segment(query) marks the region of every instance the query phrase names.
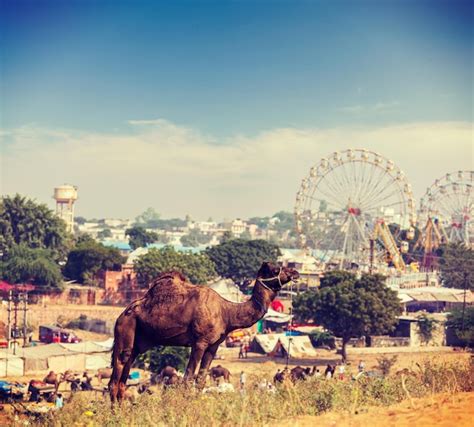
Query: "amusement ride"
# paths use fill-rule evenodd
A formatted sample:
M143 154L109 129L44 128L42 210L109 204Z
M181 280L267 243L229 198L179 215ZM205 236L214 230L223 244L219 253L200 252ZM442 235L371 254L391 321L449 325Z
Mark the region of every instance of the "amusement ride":
M409 243L405 240L401 240L402 235L407 240L414 238L415 204L411 186L402 170L392 161L375 152L364 149L349 149L335 152L312 167L307 177L302 180L300 188L296 195L295 216L296 229L300 245L315 257L324 269L331 264L341 268L362 268L371 269L375 265L389 264L398 270L405 270L405 264L401 254L408 251Z

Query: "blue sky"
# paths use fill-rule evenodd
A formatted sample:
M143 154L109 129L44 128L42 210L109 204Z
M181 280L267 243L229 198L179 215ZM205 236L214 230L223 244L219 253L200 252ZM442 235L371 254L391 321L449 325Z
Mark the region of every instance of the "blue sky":
M411 120L470 120L472 116L472 92L467 89L472 83L472 2L442 1L219 1L162 2L150 1L16 1L3 1L2 27L3 61L2 85L4 126L10 128L34 122L49 126L110 130L122 127L127 120L164 118L220 135L252 132L276 126L329 126L347 122L375 123ZM356 107L369 108L377 105L388 107L374 114L356 114Z
M32 134L27 137L37 150L51 144L51 133L65 132L64 141L93 134L121 137L143 135L143 126L130 125L131 120L149 126L168 123L180 132L189 131L207 146L211 144L239 144L240 138L258 139L260 134L284 128L297 130L320 129L377 129L414 123L451 123L472 124L472 17L472 2L451 0L319 1L89 1L46 1L0 0L2 7L0 20L1 48L1 126L6 132L4 140L10 147L7 154L11 169L20 159L21 145L18 141L18 130L27 127ZM31 177L22 178L7 170L3 175L3 192L28 191L37 198L45 197L45 190L35 189ZM74 180L78 185L87 188L87 175L50 175L40 185L49 186L56 181ZM472 149L464 145L459 152L459 164L453 161L452 168L472 168ZM90 201L84 214L101 215L94 205L98 196ZM314 163L331 148L318 146L313 155ZM440 164L433 174L441 175L449 165ZM241 205L250 203L242 191ZM140 213L123 209L124 216ZM257 210L262 214L269 214L261 205ZM420 190L430 184L419 182ZM287 202L277 206L291 209ZM230 213L216 209L216 215ZM204 213L205 204L196 211ZM182 207L170 210L177 214Z

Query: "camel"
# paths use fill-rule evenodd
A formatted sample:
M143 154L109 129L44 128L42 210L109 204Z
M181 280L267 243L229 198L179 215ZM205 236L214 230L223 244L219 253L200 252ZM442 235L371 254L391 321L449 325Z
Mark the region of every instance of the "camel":
M291 369L290 374L291 381L295 383L297 381L301 380L305 380L310 376L314 376L315 373L317 368L314 365L312 369L308 367L307 368L303 368L300 366L296 366L295 368Z
M102 384L102 379L110 379L112 375L112 368L100 368L99 370L98 368L96 375L95 375L98 379L99 383Z
M268 262L264 262L258 271L251 299L243 303L234 303L226 300L213 290L204 286L197 286L189 283L181 273L174 271L161 274L151 285L146 294L141 298L131 303L118 318L115 325L112 358L113 373L109 383L109 390L112 402L123 399L129 372L134 361L137 356L158 345L171 346L191 346L191 353L183 379L187 382L195 379L195 371L199 367L197 382L201 387L219 346L231 331L249 327L261 319L283 285L299 277L297 271Z
M216 365L218 366L214 367L209 370L209 374L213 382L217 383L217 379L221 377L223 377L224 381L226 382L230 382L230 372L227 368L220 366L222 365Z
M59 387L59 385L61 381L57 374L53 371L50 371L46 377L43 380L44 383L50 384L55 386L55 390L57 391Z
M287 378L288 378L289 372L288 368L284 368L281 372L279 368L273 379L274 383L275 384L280 383L284 383Z
M157 374L153 374L150 379L150 384L152 385L163 384L168 383L170 379L175 377L179 378L177 370L174 367L170 366L166 366L158 373Z

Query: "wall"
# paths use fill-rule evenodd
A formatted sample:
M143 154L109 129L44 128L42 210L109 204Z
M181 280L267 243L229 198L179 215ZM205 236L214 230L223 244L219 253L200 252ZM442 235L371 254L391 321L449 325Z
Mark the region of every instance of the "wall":
M42 324L52 324L56 323L59 316L68 321L79 318L81 314L85 315L89 318L93 318L108 321L112 320L113 321L120 315L124 308L122 307L87 305L48 305L44 306L35 304L29 306L28 314L28 323L33 326L38 326ZM6 323L7 321L7 311L3 308L0 312L0 320Z

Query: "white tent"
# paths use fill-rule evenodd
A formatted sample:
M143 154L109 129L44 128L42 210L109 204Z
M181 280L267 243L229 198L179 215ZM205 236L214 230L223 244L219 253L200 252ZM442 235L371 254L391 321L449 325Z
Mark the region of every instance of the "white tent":
M217 292L220 296L229 301L234 302L242 302L246 299L245 295L241 292L239 288L232 280L228 279L221 279L208 285L208 287L212 289Z
M277 344L278 340L284 336L284 334L256 334L250 344L250 351L265 354L271 353Z
M24 376L24 360L20 357L14 355L10 353L7 353L6 349L0 352L0 377L7 377Z
M263 320L264 320L276 323L286 323L290 322L292 316L284 313L278 312L270 308L269 308L266 314L264 315Z
M284 335L280 337L275 347L271 353L274 355L278 355L285 356L288 354L292 357L296 358L311 357L316 357L317 355L316 351L311 342L309 336L305 335L297 336L288 336Z

